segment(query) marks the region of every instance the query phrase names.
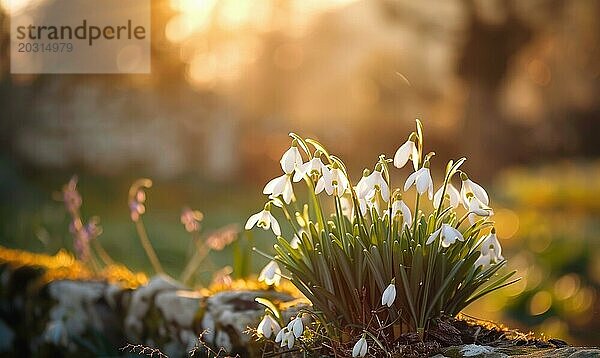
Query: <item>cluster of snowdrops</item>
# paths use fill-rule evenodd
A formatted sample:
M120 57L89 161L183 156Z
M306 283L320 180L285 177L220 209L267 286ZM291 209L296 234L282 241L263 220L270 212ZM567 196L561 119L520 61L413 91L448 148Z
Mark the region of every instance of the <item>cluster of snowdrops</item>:
M292 145L283 155L280 162L284 174L267 182L263 192L269 198L263 210L251 216L246 223L246 230L256 226L273 232L277 236L273 256L259 252L272 260L260 273L259 280L276 286L282 278L290 280L311 302L311 307L302 311L287 324L274 305L266 303L265 315L257 328L257 334L282 349L314 350L320 348L338 354L351 354L356 357L379 351L393 352L402 333L416 332L424 339L431 320L444 314L454 316L472 302L489 293L512 283L514 272L500 272L505 263L493 223L490 218L493 214L487 192L460 169L466 158L447 163L443 181L435 192L430 166L434 157L434 152L424 153L422 124L417 119L417 128L399 148L392 159L381 155L372 170L365 169L359 181L353 186L343 162L315 140L302 138L292 132ZM412 170L401 189L393 189L390 182L390 167L405 168L409 162ZM277 210L289 225L289 235L284 234L274 214ZM301 203L297 198L307 195L307 203ZM460 179L460 191L455 185ZM303 186L293 184L304 181Z

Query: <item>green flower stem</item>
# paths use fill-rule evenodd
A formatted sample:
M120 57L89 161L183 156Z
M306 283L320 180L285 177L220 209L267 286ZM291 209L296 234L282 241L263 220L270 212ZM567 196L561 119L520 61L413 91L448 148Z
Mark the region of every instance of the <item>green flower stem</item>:
M181 275L181 281L184 283L188 283L196 270L197 270L201 263L208 255L211 250L206 244L205 242L201 242L199 235L196 232L193 236L193 241L196 248L192 257L188 262L185 267Z
M92 239L92 243L94 247L94 249L106 267L107 266L113 265L116 263L115 262L106 251L98 240L98 238Z
M164 271L148 237L144 226L140 217L135 223L136 229L142 245L154 269L155 273L160 274L164 273Z
M417 192L415 202L415 217L413 221L413 239L416 239L417 235L416 231L417 229L417 224L419 220L419 209L420 199L421 195Z
M293 219L287 207L289 205L282 201L283 205L282 206L282 211L283 211L286 218L291 225L295 233L295 234L299 232L301 228L298 225L294 216Z
M317 221L319 225L319 229L327 231L324 220L324 217L319 200L315 192L314 185L311 178L305 175L305 180L309 188L309 192L310 198L313 203L315 213L317 217Z

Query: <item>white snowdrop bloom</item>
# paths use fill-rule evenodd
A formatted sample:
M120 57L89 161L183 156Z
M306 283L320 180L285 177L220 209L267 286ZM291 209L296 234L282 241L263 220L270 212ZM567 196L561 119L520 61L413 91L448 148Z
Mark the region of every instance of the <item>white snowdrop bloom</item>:
M386 215L388 211L388 207L386 198L381 191L379 187L377 187L370 191L367 195L365 199L366 206L370 209L374 207L379 216Z
M416 145L410 137L404 144L399 147L394 156L394 167L401 168L405 166L409 159L411 159L413 163L414 170L416 171L418 168L418 162L419 158L418 149Z
M275 196L272 194L268 196L268 197L271 201L272 204L280 208L283 208L283 202L280 198Z
M269 194L276 198L282 196L286 204L290 204L290 203L294 197L294 194L291 179L291 174L285 174L281 176L273 179L268 182L265 186L263 190L263 194Z
M300 241L300 236L297 235L299 234L294 234L294 236L290 242L290 247L291 245L292 249L297 249L299 247L301 240Z
M287 330L293 333L293 335L297 338L301 336L303 332L304 326L303 328L303 323L301 317L296 317L296 318L290 321L287 326Z
M367 200L364 198L358 198L359 206L359 208L360 212L363 216L367 214Z
M268 230L271 228L275 235L280 236L281 234L281 230L278 222L270 212L270 204L265 205L265 209L258 213L254 214L250 216L245 225L245 229L248 230L255 226L263 228L264 230Z
M337 168L328 169L327 167L323 167L322 171L322 175L318 181L315 190L317 194L325 190L328 195L333 195L334 193L340 197L342 197L347 189L349 184L348 180L344 174L341 169Z
M276 320L274 320L271 316L267 314L263 318L259 324L257 329L257 333L265 337L266 338L270 338L273 334L277 335L281 329L279 325Z
M389 187L382 174L382 172L376 170L370 174L361 178L356 187L356 193L359 198L364 199L371 194L373 196L372 192L378 189L381 193L382 198L387 202L389 201L390 192Z
M280 346L283 347L287 345L288 349L291 349L294 345L295 341L295 337L293 332L289 331L288 329L284 329L281 338L280 342Z
M458 240L459 241L464 241L464 238L460 232L455 228L448 224L443 223L441 227L430 235L426 243L428 245L434 242L437 237L440 236L442 240L441 243L442 247L448 247Z
M262 270L259 275L258 279L259 283L264 281L267 285L275 285L275 286L279 285L281 278L281 271L278 265L275 261L270 261Z
M489 198L487 193L483 187L469 179L467 175L463 172L461 175L462 184L460 194L462 199L463 205L465 209L469 209L469 198L470 194L476 197L479 201L485 205L489 205Z
M460 193L451 183L447 183L446 190L444 194L444 198L442 198L442 193L445 187L443 186L439 188L434 195L433 202L434 208L438 208L443 201L442 199L448 198L450 202L450 206L453 208L457 208L460 204Z
M366 340L364 336L363 336L356 342L353 348L352 353L352 357L364 357L366 354L368 349L368 345Z
M402 201L404 200L398 199L400 200L395 200L392 205L392 216L393 218L397 216L397 215L401 215L402 217L402 225L410 227L412 224L412 214L409 207Z
M416 187L418 193L422 195L427 191L430 201L433 196L433 182L430 171L428 167L424 167L412 173L407 179L404 185L404 191L406 191L414 184Z
M281 343L286 332L287 328L285 326L284 328L280 330L278 334L276 335L275 340L276 343Z
M302 157L298 148L293 144L283 155L280 161L281 167L285 174L290 174L302 166L303 162Z
M495 228L494 228L482 241L480 250L481 254L475 264L477 266L481 265L485 267L489 266L491 263L495 263L504 260L504 258L502 255L502 249L500 243L497 238Z
M298 168L297 168L293 177L293 181L296 182L300 181L305 175L309 176L309 177L321 175L324 168L326 168L322 161L321 161L320 157L315 157L307 162L303 164Z
M487 217L493 215L493 210L485 205L476 197L469 193L468 198L469 202L468 203L468 212L469 212L468 216L469 222L473 225L478 219L478 217Z
M382 305L386 305L390 308L392 306L395 300L396 296L396 289L394 284L392 281L387 287L384 291L382 295L381 302Z
M342 214L347 217L351 222L354 216L354 208L352 198L350 195L345 195L340 198L340 201L342 213Z

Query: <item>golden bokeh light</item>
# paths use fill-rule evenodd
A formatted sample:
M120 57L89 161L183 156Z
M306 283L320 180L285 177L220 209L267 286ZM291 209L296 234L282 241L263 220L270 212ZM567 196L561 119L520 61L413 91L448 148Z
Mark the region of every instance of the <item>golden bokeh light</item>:
M556 298L560 300L564 300L569 298L575 294L579 290L580 284L580 280L578 275L574 274L568 274L563 276L556 281L554 285L554 294Z
M508 209L499 209L495 211L494 220L498 229L498 236L502 239L510 239L518 232L519 228L519 218L517 214L513 211Z
M540 315L548 311L552 305L552 296L549 292L545 291L538 291L531 299L529 305L529 311L531 315Z

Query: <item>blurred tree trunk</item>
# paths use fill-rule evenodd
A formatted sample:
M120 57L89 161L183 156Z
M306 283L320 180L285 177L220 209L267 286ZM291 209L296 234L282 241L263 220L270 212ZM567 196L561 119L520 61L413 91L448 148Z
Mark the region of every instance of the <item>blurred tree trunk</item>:
M498 96L502 81L505 77L511 58L523 48L532 37L532 30L521 20L516 15L509 2L502 2L501 6L505 7L506 15L502 21L490 24L480 17L473 1L466 1L469 14L469 27L465 44L459 63L459 74L466 82L469 93L465 113L464 128L460 132L465 144L465 150L469 155L470 166L478 177L489 175L494 172L486 168L492 165L496 166L512 161L517 153L510 146L511 140L521 132L509 123L503 115L498 102ZM491 163L490 158L502 159L503 163L496 162Z

